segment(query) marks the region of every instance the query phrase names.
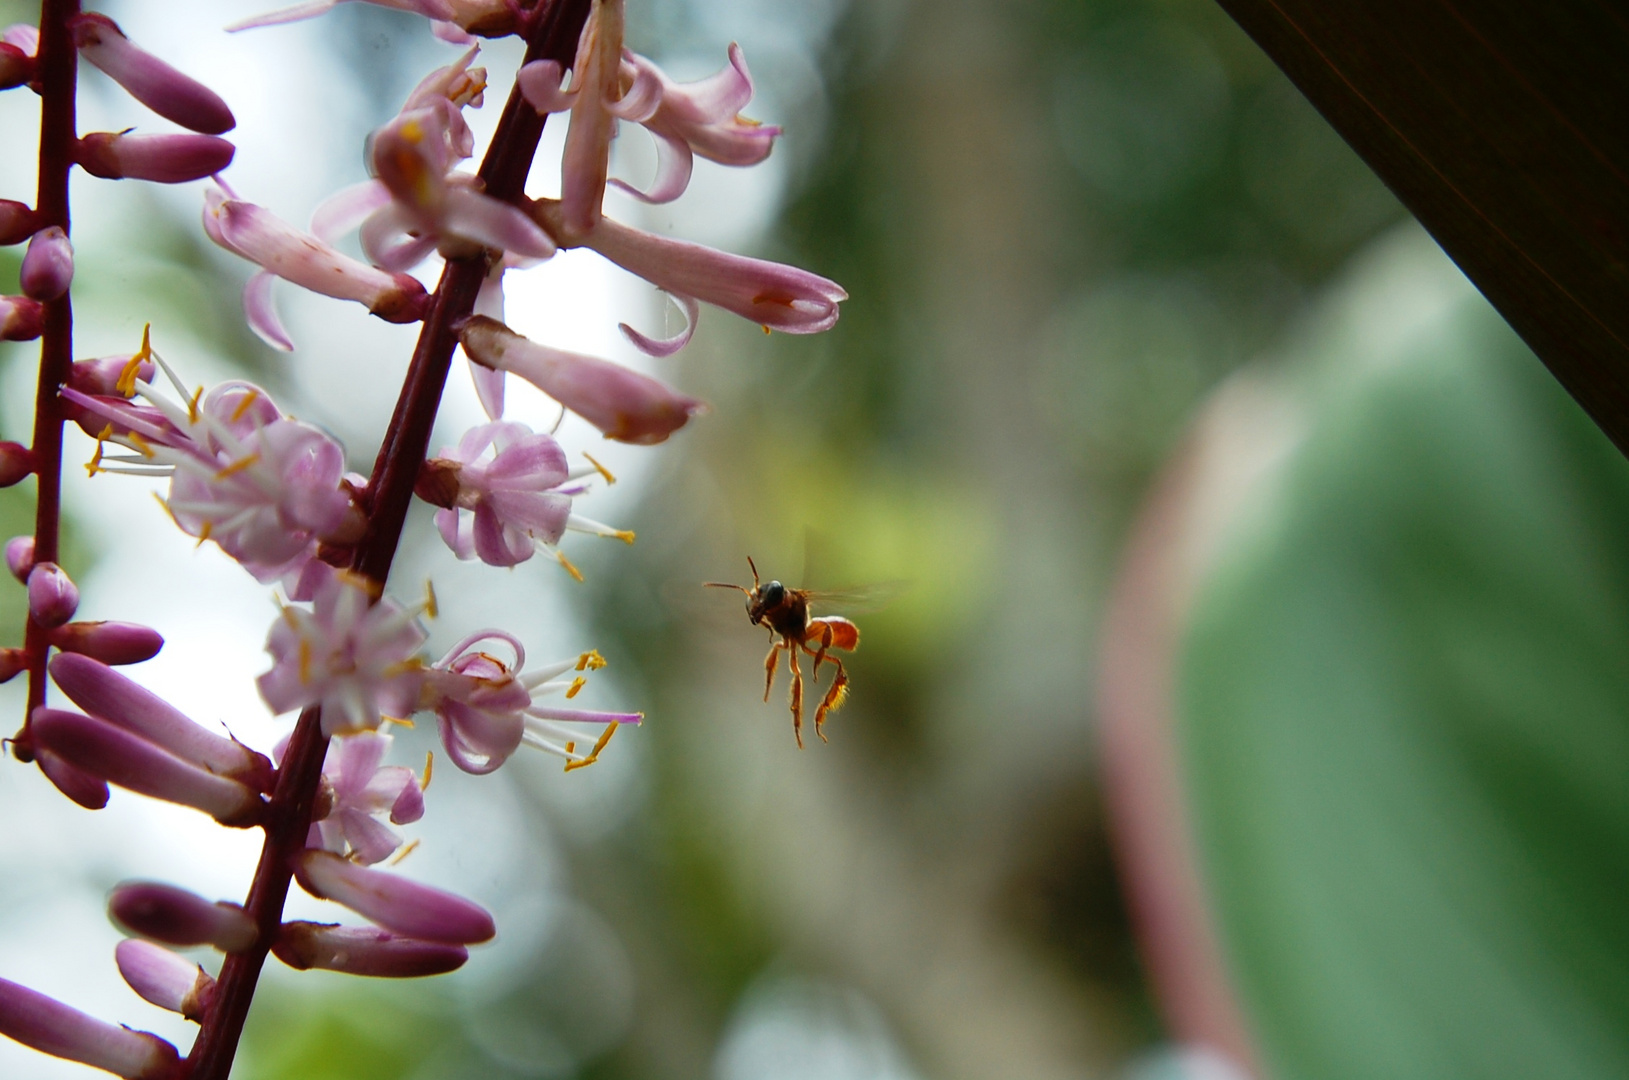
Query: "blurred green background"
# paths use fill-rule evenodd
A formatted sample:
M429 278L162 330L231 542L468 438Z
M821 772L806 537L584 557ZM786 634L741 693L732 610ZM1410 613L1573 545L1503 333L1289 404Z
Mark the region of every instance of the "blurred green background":
M1624 655L1629 478L1625 465L1289 83L1208 0L870 2L630 0L630 44L690 78L712 70L732 36L742 41L763 91L752 115L786 125L769 212L733 225L728 200L684 229L834 277L851 292L836 330L816 338L771 336L712 312L670 373L713 410L660 450L617 522L639 531L636 547L587 554L588 584L562 594L648 724L624 740L617 809L559 793L560 776L511 783L516 829L549 838L554 908L524 967L474 995L455 981L381 987L316 976L272 980L257 1004L238 1074L247 1080L523 1077L803 1080L1144 1077L1606 1076L1629 1069L1629 944L1618 914L1628 881ZM1122 835L1117 861L1097 739L1106 610L1138 513L1165 462L1254 439L1273 443L1261 469L1191 488L1192 585L1169 615L1175 647L1151 660L1174 706L1122 721L1176 732L1202 869L1254 1059L1224 1062L1159 1004L1134 937L1121 878L1160 854ZM780 688L762 704L762 636L708 580L743 581L749 554L766 576L819 588L898 581L891 604L863 615L850 703L799 754ZM241 268L207 247L178 203L150 200L132 242L101 264L138 307L282 394L301 395L299 379L240 328ZM351 78L367 131L438 56L420 21L346 4L322 24L325 78ZM1224 394L1194 423L1214 391L1239 370L1290 419L1275 427ZM29 352L7 347L8 396ZM599 768L564 779L581 790L600 782Z

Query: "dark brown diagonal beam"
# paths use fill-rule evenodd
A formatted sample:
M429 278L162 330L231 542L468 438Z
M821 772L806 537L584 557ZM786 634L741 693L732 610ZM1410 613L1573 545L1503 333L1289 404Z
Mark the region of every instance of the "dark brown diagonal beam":
M1406 205L1622 451L1629 455L1629 11L1608 0L1374 0L1363 4L1308 0L1218 0L1221 5L1270 56Z

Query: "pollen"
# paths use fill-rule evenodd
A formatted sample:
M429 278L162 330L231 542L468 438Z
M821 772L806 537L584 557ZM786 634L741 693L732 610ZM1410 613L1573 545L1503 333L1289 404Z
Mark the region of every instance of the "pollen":
M260 460L260 454L256 452L232 462L215 473L214 479L218 481L226 479L250 468Z
M230 416L232 422L239 422L259 398L260 394L258 390L250 390L242 399Z
M589 463L604 479L608 485L613 485L617 482L617 478L601 463L592 456L584 452L583 456Z
M582 676L577 676L569 687L565 692L564 696L568 699L574 698L586 684L586 678Z
M579 656L575 670L580 671L588 670L592 671L607 667L608 663L598 651L592 649Z
M621 540L630 545L634 544L636 537L635 531L630 530L616 530L610 536Z
M599 755L614 735L619 725L611 722L605 729L587 756L579 760L566 762L564 771L568 772L578 768L586 767L596 762ZM568 743L567 748L570 753L574 745Z

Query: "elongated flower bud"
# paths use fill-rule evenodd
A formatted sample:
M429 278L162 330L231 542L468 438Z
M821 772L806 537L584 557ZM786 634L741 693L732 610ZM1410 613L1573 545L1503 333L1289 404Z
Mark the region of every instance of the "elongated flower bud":
M4 554L7 569L19 582L26 583L34 564L35 541L32 536L23 535L11 538L5 545Z
M130 987L146 1001L201 1023L214 996L215 980L199 966L158 945L137 939L126 939L116 946L115 957L120 973Z
M0 341L25 341L37 339L43 331L43 307L39 301L23 296L0 296Z
M75 161L90 174L105 179L136 179L162 183L182 183L205 178L221 171L231 162L236 150L232 143L214 136L194 134L131 135L118 133L99 132L86 135L77 142Z
M70 800L87 809L98 810L105 807L110 797L110 790L106 781L68 762L49 750L36 746L34 750L35 760L42 772Z
M0 978L0 1033L41 1052L101 1069L129 1080L169 1080L180 1062L174 1047L156 1036L100 1021L49 997L15 983Z
M139 663L156 656L162 647L164 639L156 630L139 624L115 621L70 622L53 630L50 636L50 643L62 652L79 654L110 665L121 665Z
M84 58L112 78L134 97L156 113L194 131L212 135L221 134L235 127L235 119L225 102L212 90L131 43L113 21L102 15L86 13L72 20L71 27L75 43Z
M126 398L134 392L125 374L133 357L127 353L112 356L75 361L70 370L68 386L84 394ZM137 364L134 374L136 379L151 383L156 373L156 366L148 359Z
M336 901L386 929L415 939L452 944L472 944L492 939L496 930L489 912L465 898L385 872L362 867L328 851L308 849L296 859L296 876L303 888L315 896Z
M90 714L134 734L185 761L223 777L228 777L260 790L270 790L271 768L268 759L235 741L212 733L148 690L90 656L65 652L53 658L50 667L52 678L68 697Z
M206 771L125 730L95 718L42 706L33 712L32 731L38 745L84 771L128 790L201 810L227 826L248 827L259 822L263 805L259 796L246 785Z
M35 231L35 217L33 209L25 203L8 199L0 199L0 246L18 243L30 237ZM0 46L0 56L3 56L3 46Z
M35 623L46 628L59 626L72 617L80 599L77 588L68 576L57 564L50 562L35 563L27 578L29 613Z
M6 682L27 668L27 651L21 648L5 648L0 650L0 685Z
M460 339L468 356L486 367L515 373L594 425L610 439L645 445L660 443L703 408L702 402L677 392L658 381L608 361L556 349L530 341L496 320L475 315L461 328Z
M299 970L315 968L362 976L404 978L436 975L456 970L467 961L469 951L462 945L418 940L400 936L373 927L352 927L297 921L284 924L272 951L284 963Z
M7 441L0 441L0 488L12 486L33 472L35 467L35 457L29 449L15 442Z
M131 933L180 947L209 945L229 954L247 951L255 942L257 935L254 923L240 907L225 903L213 903L177 887L153 882L126 882L116 886L109 898L108 913L117 925Z
M44 301L54 300L66 293L72 281L74 268L72 243L60 226L50 226L34 234L29 243L20 271L20 283L24 293L34 299Z
M8 89L25 84L33 80L37 68L36 59L13 44L0 42L0 90Z

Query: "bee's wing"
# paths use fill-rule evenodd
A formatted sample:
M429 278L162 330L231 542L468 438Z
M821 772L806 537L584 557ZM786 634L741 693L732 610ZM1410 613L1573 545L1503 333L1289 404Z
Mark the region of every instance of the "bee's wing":
M846 615L870 613L882 609L910 587L909 581L897 579L863 585L829 590L817 589L805 590L810 604L825 613Z

